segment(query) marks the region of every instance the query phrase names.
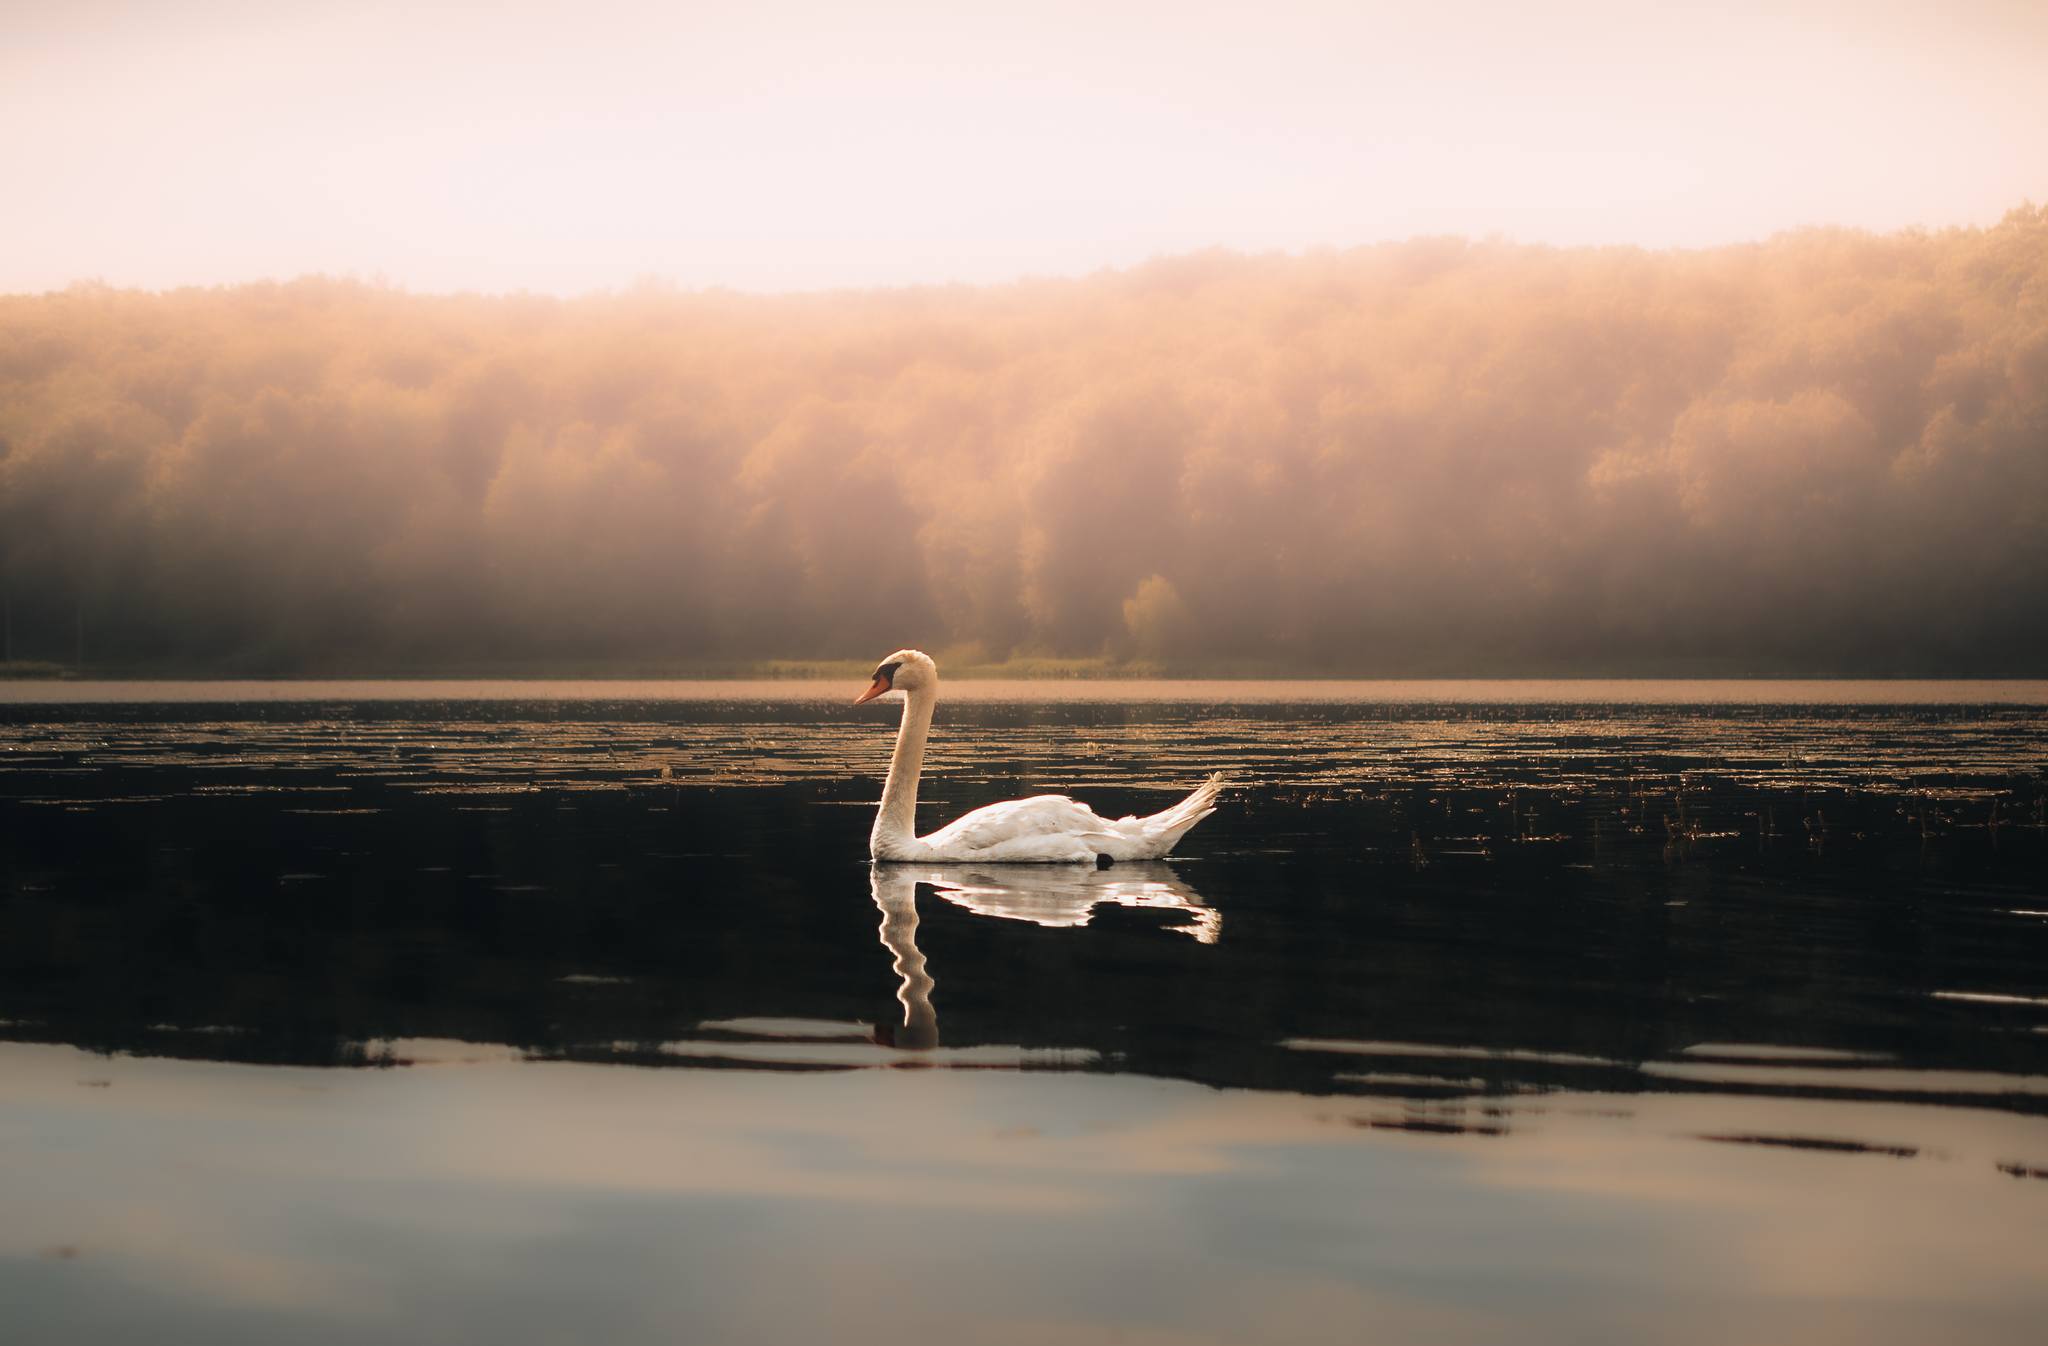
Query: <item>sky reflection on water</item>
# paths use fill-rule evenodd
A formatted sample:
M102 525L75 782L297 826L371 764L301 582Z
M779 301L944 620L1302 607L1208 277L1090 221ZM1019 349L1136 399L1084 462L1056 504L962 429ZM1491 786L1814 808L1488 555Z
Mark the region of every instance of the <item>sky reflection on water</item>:
M903 1341L1481 1341L2030 1340L2048 1301L2039 1261L2047 1187L1999 1171L2016 1154L2048 1155L2039 1118L1931 1107L1664 1095L1619 1108L1607 1095L1549 1094L1483 1140L1380 1128L1354 1100L1228 1091L1138 1077L901 1071L826 1076L501 1064L340 1073L83 1055L66 1047L2 1047L10 1149L39 1159L9 1166L0 1278L20 1340L297 1341ZM1790 1130L1802 1134L1874 1133L1915 1148L1914 1159L1697 1140Z

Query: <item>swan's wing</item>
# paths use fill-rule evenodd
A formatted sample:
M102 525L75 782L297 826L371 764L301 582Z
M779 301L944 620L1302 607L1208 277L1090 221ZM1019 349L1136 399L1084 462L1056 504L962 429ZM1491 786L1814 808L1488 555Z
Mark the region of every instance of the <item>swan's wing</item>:
M1083 836L1102 833L1113 825L1086 806L1064 796L1050 795L993 804L971 812L922 839L934 849L957 855L990 854L990 858L1034 842L1071 841L1076 852L1087 847Z

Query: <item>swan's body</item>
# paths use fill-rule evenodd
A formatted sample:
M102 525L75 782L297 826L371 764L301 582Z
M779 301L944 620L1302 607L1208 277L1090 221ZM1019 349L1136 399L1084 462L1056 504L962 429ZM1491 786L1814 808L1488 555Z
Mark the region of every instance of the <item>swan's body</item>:
M932 659L920 652L906 649L884 660L862 702L893 691L905 696L904 712L879 810L871 835L871 855L876 861L942 863L1093 863L1102 861L1162 859L1186 832L1210 814L1222 784L1221 776L1213 777L1182 801L1155 815L1109 820L1066 796L1048 795L1000 803L972 811L925 838L914 833L917 790L937 692L937 671Z

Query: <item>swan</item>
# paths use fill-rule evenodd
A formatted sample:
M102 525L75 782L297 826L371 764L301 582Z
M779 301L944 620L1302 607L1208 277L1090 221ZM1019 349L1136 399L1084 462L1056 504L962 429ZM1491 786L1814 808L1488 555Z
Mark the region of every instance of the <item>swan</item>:
M877 667L870 687L855 700L855 706L893 692L903 695L904 709L878 813L871 834L871 858L882 862L1087 863L1163 858L1186 832L1210 814L1224 781L1215 775L1180 802L1156 815L1109 820L1066 796L1048 795L994 804L972 811L924 838L914 834L918 783L937 695L938 676L935 662L921 651L905 649L889 656Z

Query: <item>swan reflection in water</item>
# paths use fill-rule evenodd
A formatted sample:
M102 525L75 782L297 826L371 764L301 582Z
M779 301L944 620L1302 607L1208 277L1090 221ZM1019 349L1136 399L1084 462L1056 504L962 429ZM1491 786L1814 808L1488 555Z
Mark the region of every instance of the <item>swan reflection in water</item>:
M1048 928L1074 928L1088 925L1096 908L1105 905L1174 910L1185 918L1168 929L1209 945L1219 941L1223 914L1206 905L1200 895L1166 864L1153 862L1083 870L1060 866L1005 866L874 864L870 870L871 895L882 916L878 934L900 980L897 998L903 1009L902 1026L877 1025L876 1038L885 1045L921 1051L938 1045L937 1016L930 997L936 983L916 942L918 885L929 885L940 898L980 915L1027 922Z

